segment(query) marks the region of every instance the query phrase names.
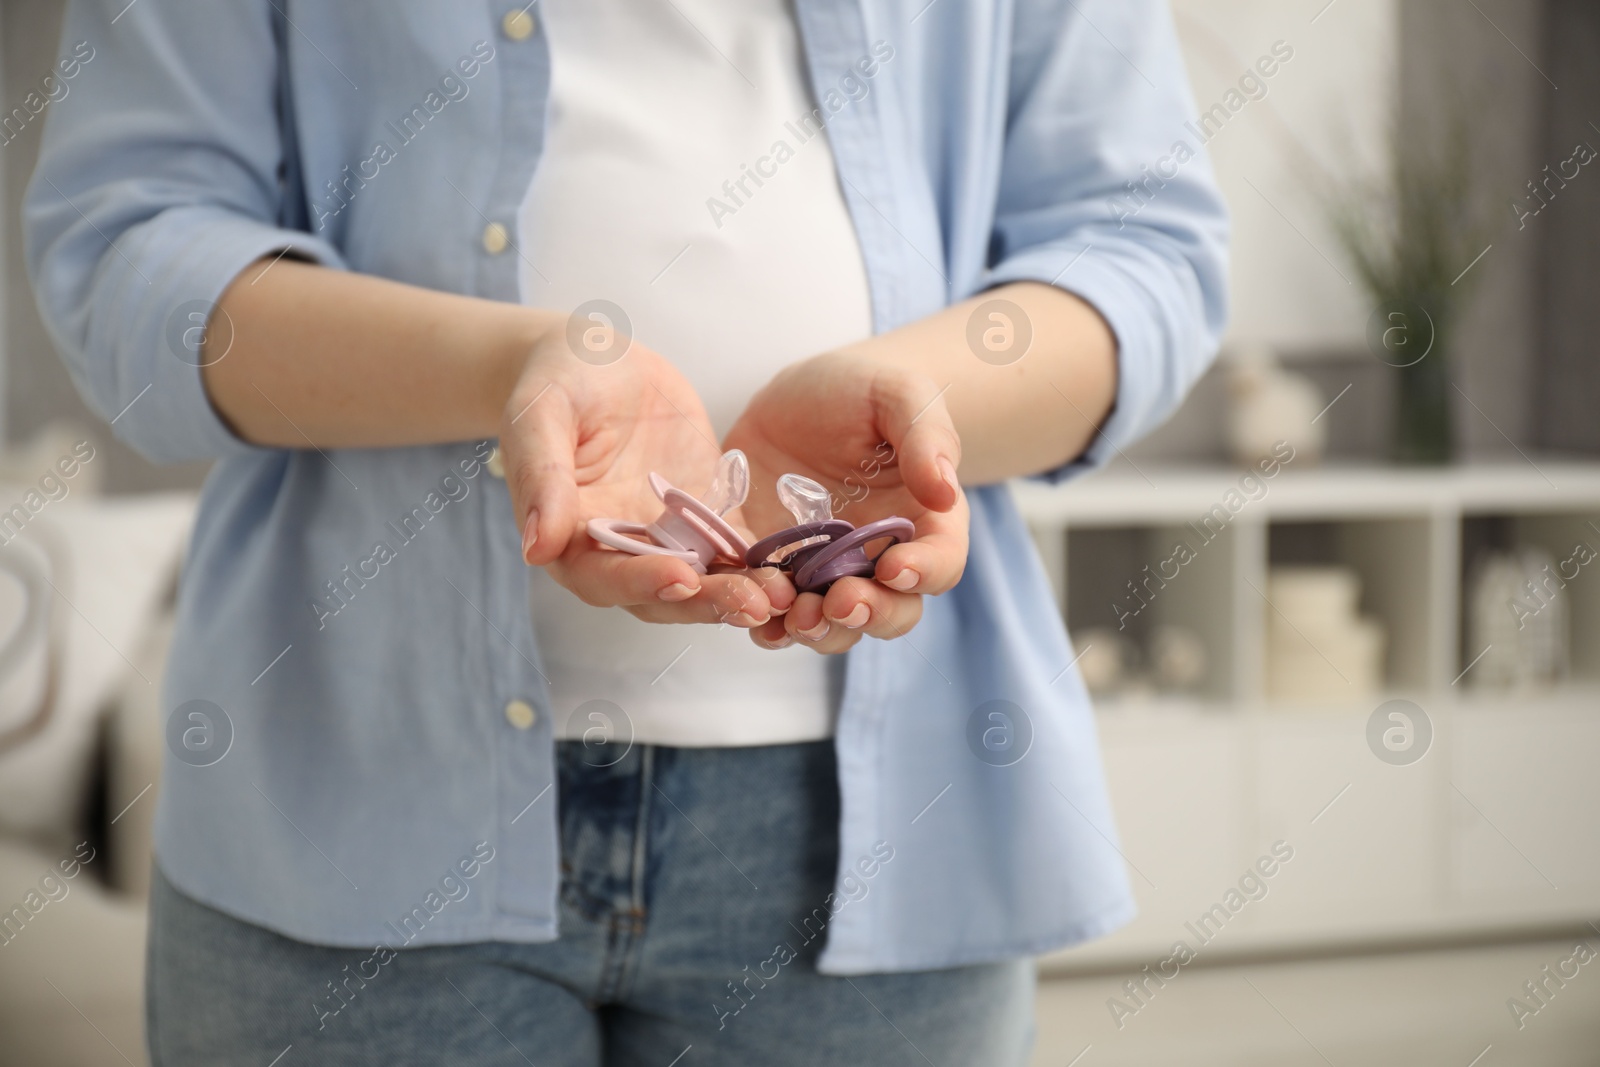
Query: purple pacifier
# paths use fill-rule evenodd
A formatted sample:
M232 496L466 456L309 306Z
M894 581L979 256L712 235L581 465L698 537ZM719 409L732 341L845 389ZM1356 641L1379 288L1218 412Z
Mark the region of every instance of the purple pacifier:
M703 575L716 562L743 569L749 545L721 516L745 502L749 486L748 462L742 450L732 450L723 455L711 487L702 501L674 487L653 471L649 476L649 485L666 507L655 523L646 524L614 519L590 519L586 528L593 540L621 551L638 555L654 554L671 555L688 563Z
M777 485L778 498L797 521L797 525L762 539L748 549L745 558L750 569L773 565L788 573L799 592L823 593L838 579L850 576L872 578L879 555L868 557L866 545L890 537L891 545L914 538L913 522L899 516L882 519L857 528L850 523L832 516L829 490L813 480L793 473L780 476Z

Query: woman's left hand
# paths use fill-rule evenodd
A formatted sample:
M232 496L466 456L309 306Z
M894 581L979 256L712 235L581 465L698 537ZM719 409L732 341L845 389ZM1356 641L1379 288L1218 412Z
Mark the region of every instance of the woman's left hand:
M961 578L967 558L969 509L956 475L962 448L938 384L928 377L886 362L846 353L829 353L789 366L755 396L728 435L723 448L744 450L751 465L751 496L743 508L745 521L760 537L795 524L778 500L775 488L778 476L795 472L818 481L832 492L834 515L858 525L896 515L913 521L916 538L890 547L878 560L875 580L851 577L839 580L823 595L802 593L788 612L751 631L755 642L776 649L797 642L829 654L847 651L865 634L886 640L901 637L921 619L921 596L946 592Z

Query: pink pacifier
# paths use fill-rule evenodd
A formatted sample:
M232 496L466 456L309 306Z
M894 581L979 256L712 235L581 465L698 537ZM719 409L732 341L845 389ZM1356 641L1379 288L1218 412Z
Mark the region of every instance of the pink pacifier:
M789 574L799 592L823 593L838 579L849 576L871 578L881 553L868 557L866 545L889 537L891 543L882 550L915 537L912 521L897 516L879 520L858 528L832 516L830 494L825 487L811 479L791 473L780 477L776 486L779 499L796 520L797 525L762 539L746 551L745 560L750 568L774 566Z
M649 484L666 508L654 523L646 524L613 519L591 519L586 530L595 541L618 550L636 555L657 554L673 556L690 564L698 573L705 574L714 563L742 569L750 546L721 516L744 503L749 489L749 464L743 452L736 449L723 454L711 487L702 501L674 487L653 471L649 476Z

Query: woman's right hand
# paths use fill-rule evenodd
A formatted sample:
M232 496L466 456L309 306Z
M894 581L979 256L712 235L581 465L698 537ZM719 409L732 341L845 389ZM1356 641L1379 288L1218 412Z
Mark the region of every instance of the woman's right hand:
M542 567L588 605L622 607L645 622L724 622L750 629L788 610L796 594L787 578L772 568L751 574L698 574L688 563L666 555L633 555L601 546L586 534L585 524L592 518L611 518L648 523L659 517L663 505L647 485L653 471L697 497L708 489L721 452L703 406L691 385L666 359L637 342L595 324L573 344L566 329L549 329L531 350L503 411L500 442L508 487L522 533L524 560ZM725 516L738 529L743 525L736 510Z
M634 556L601 547L583 529L588 519L602 517L652 523L663 509L646 482L652 470L690 493L704 493L715 471L720 452L702 405L691 386L664 358L599 322L576 320L584 328L569 340L574 318L549 310L446 293L273 256L263 258L230 283L207 324L199 354L207 398L236 435L255 444L289 448L368 448L456 442L498 434L511 496L528 563L542 566L588 604L624 607L645 621L762 624L794 602L793 586L779 574L701 576L681 561L662 556Z

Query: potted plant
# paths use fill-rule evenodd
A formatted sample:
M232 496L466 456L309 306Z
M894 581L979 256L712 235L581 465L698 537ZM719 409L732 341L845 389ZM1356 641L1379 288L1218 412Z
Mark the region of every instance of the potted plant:
M1389 129L1387 165L1379 176L1351 179L1329 197L1330 224L1374 308L1368 324L1368 342L1375 356L1393 368L1396 391L1393 458L1401 463L1440 464L1451 461L1454 449L1449 359L1457 316L1470 285L1467 269L1483 249L1484 228L1472 204L1471 130L1459 106L1449 117L1438 121L1392 119Z

